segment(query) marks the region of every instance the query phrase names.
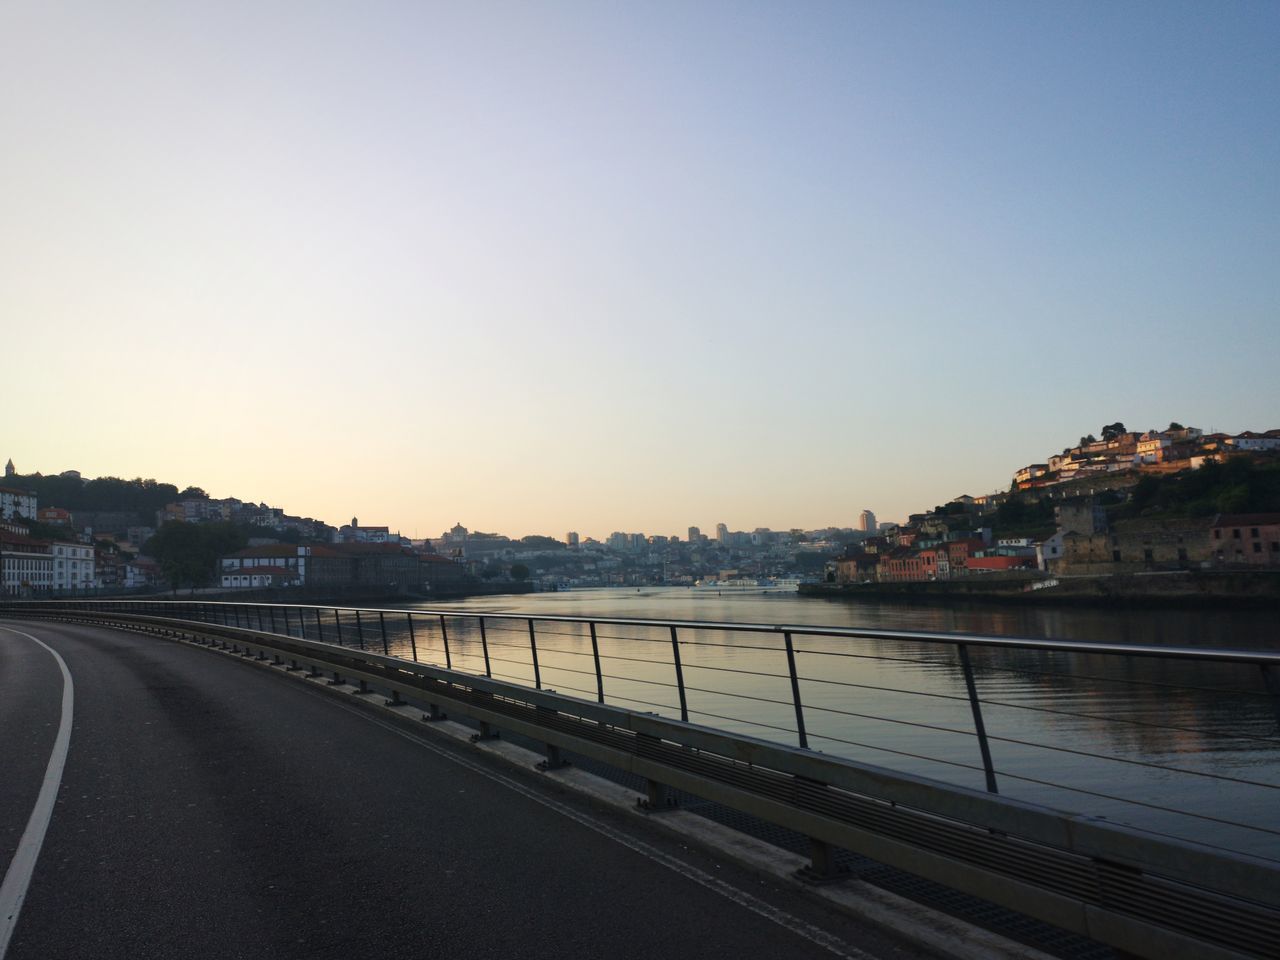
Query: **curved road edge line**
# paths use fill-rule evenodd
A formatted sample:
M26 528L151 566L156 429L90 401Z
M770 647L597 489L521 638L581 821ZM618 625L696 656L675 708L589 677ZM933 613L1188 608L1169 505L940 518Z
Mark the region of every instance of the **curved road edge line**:
M7 952L54 809L69 748L74 702L74 692L71 674L64 660L55 650L33 635L1 625L0 630L25 637L46 650L57 661L63 681L60 723L40 790L28 821L0 887L0 960Z

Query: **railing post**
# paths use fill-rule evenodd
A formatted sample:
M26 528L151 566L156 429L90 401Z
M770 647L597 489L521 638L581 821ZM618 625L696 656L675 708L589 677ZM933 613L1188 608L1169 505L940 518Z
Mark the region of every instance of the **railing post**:
M407 618L412 656L414 662L418 662L418 656L416 646L416 637L412 613L407 613Z
M589 623L589 629L595 670L597 683L597 699L599 703L604 703L604 694L601 665L595 623L593 621Z
M680 706L681 721L688 722L688 711L678 639L676 626L672 625L670 629L674 663Z
M540 672L536 643L534 622L532 618L528 619L528 626L535 683L536 689L541 689Z
M338 608L334 608L334 614L337 637L337 641L340 646L343 644L340 612Z
M355 609L355 615L358 641L360 650L364 650L365 646L362 621L359 609Z
M322 621L318 607L314 609L314 614L317 627L318 641L320 642L324 642Z
M803 749L808 749L808 742L799 687L795 656L791 631L785 631L784 639L795 711L799 746Z
M262 612L261 606L257 606L255 609L258 627L259 632L264 631Z
M485 667L485 673L486 677L492 677L489 654L487 643L487 636L484 616L478 618L482 645L482 649Z
M452 669L451 655L445 616L442 613L439 617L447 669Z
M274 605L268 607L270 616L271 630L272 633L277 633L278 631L276 619L276 609Z
M295 608L299 624L300 638L306 640L306 628L303 609L301 607Z
M956 644L968 694L982 758L987 790L995 795L998 791L990 750L971 664L966 644Z
M291 636L291 625L289 617L289 607L284 607L281 612L284 620L284 634Z
M384 655L389 655L389 649L386 630L385 616L383 612L379 610L378 614L383 651Z

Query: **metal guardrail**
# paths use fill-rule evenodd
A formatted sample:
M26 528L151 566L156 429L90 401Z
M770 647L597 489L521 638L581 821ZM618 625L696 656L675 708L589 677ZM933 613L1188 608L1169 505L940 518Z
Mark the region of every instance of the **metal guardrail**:
M97 622L194 638L293 668L305 667L385 692L390 699L422 705L430 718L448 709L480 721L482 736L500 727L545 742L553 765L564 748L647 778L653 803L667 787L687 791L805 834L815 840L815 868L821 871L829 861L827 845L845 848L1141 956L1198 958L1275 956L1280 939L1280 863L1058 811L995 794L967 788L689 722L678 631L729 630L783 635L799 733L805 728L792 638L800 635L901 638L952 645L963 651L986 646L1181 658L1255 665L1268 676L1280 662L1278 654L1085 644L826 628L467 613L479 626L486 676L454 669L449 641L449 618L463 619L457 611L351 610L311 607L173 602L67 602L0 605L0 614ZM605 703L598 631L604 625L664 630L670 634L681 720ZM598 696L590 700L541 688L537 624L582 623L591 638ZM534 682L532 687L496 678L487 621L514 620L527 627ZM437 618L445 662L442 667L391 656L390 616L404 621L416 660L419 632L414 622ZM970 667L964 671L977 734L981 738L981 706ZM333 614L333 628L324 636L327 615ZM994 773L984 750L985 773Z

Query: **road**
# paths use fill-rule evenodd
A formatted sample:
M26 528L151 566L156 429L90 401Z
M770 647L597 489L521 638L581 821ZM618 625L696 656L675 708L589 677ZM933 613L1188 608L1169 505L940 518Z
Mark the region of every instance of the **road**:
M0 870L8 871L37 802L59 731L64 683L53 650L65 660L75 694L69 747L48 826L7 952L0 943L0 960L308 957L603 958L908 958L920 954L805 897L674 840L637 818L595 808L532 771L526 775L428 730L418 734L387 724L319 689L204 650L150 637L86 626L13 621L0 625Z

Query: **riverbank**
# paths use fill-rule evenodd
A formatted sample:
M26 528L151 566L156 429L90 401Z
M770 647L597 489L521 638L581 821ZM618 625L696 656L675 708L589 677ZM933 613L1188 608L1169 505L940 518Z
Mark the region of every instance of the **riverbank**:
M1019 605L1116 607L1191 607L1280 608L1280 571L1174 571L1160 573L1048 578L1024 575L1013 577L978 576L946 581L854 584L802 584L798 592L802 596L917 604L951 604L962 601Z

